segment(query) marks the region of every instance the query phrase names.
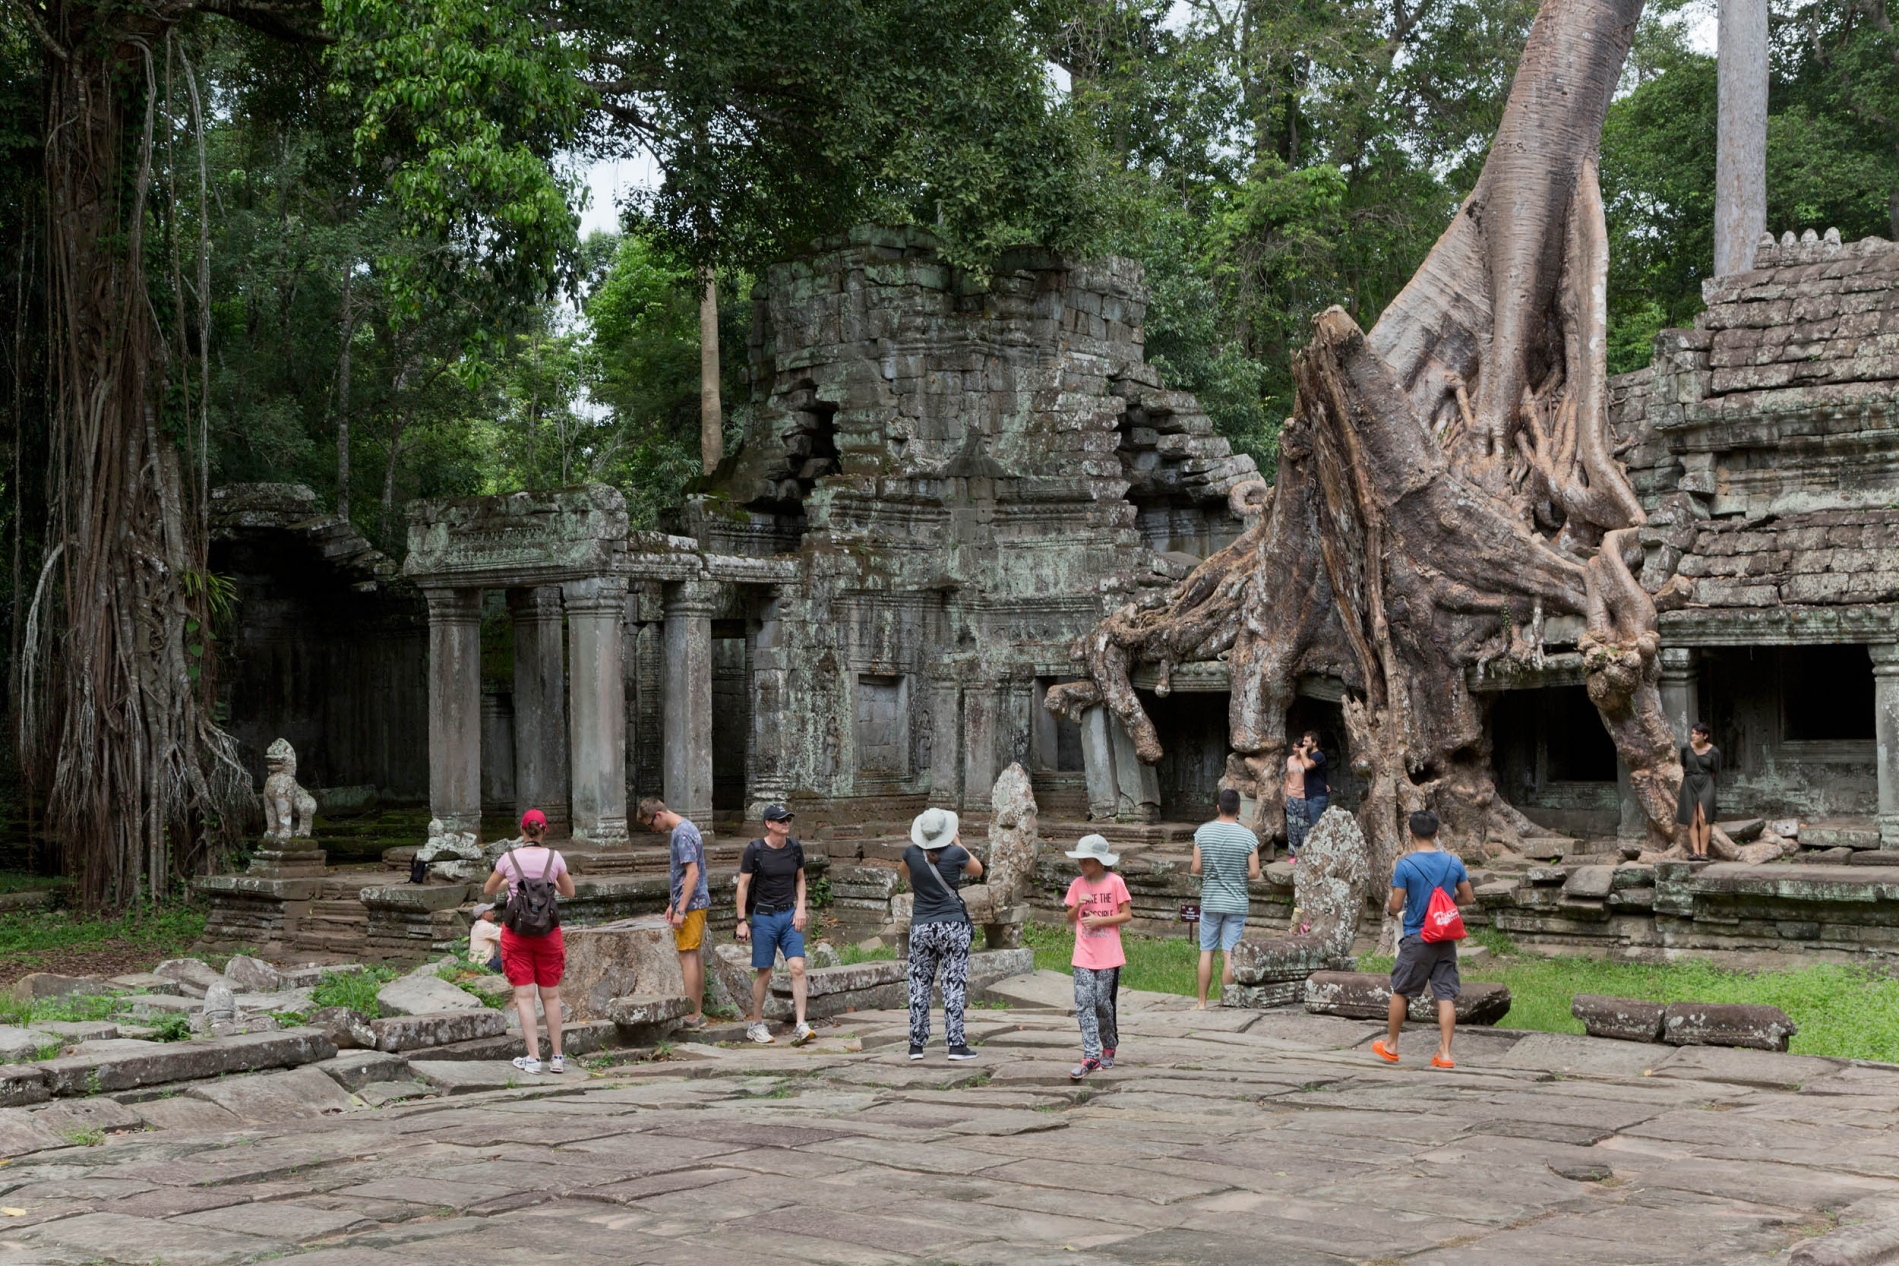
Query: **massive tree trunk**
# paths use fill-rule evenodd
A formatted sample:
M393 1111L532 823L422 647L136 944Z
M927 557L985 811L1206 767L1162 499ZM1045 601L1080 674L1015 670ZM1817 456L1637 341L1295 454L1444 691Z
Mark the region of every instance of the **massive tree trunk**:
M251 809L250 785L230 740L211 720L203 671L209 647L211 578L205 573L204 538L173 432L188 429L192 403L188 348L170 346L157 319L146 275L165 255L157 236L169 210L156 198L154 160L161 74L172 24L189 6L52 4L40 31L50 68L44 157L51 287L52 507L48 553L29 614L21 738L29 775L48 789L46 823L89 905L119 904L143 895L158 896L243 827Z
M1541 663L1543 621L1560 613L1586 617L1583 651L1589 693L1630 772L1656 845L1672 843L1676 751L1659 702L1657 609L1631 573L1643 511L1613 450L1606 391L1606 241L1595 154L1603 119L1641 10L1641 0L1544 0L1520 64L1502 122L1477 186L1417 273L1368 334L1336 306L1316 318L1314 341L1296 358L1296 413L1284 433L1276 488L1235 490L1260 520L1163 599L1113 615L1078 648L1091 679L1051 691L1049 707L1070 712L1104 701L1127 728L1142 761L1160 760L1159 740L1127 678L1134 664L1227 656L1232 683L1227 784L1258 798L1261 828L1277 830L1287 711L1300 672L1342 677L1353 766L1370 788L1359 813L1376 868L1388 869L1398 852L1404 816L1421 807L1438 812L1453 848L1472 856L1514 846L1529 824L1495 791L1484 703L1470 691L1467 674L1503 657Z

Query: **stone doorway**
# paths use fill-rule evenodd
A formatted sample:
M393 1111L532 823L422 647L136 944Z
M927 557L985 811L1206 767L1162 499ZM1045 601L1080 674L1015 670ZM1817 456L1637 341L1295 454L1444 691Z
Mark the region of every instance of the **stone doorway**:
M720 818L737 818L743 815L746 802L746 773L752 724L751 693L745 622L741 620L716 620L712 622L712 705L713 809Z

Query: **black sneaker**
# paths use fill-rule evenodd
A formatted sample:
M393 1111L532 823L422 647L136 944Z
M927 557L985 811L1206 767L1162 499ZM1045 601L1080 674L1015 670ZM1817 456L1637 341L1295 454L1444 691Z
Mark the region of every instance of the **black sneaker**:
M913 1061L922 1060L925 1056L924 1047L915 1043L909 1046L909 1058Z
M952 1061L968 1061L977 1058L976 1053L962 1043L948 1047L948 1059Z

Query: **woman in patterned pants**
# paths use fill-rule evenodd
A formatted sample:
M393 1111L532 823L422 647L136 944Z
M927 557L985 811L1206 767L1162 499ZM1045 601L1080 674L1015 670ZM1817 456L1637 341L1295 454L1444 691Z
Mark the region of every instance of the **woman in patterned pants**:
M982 864L958 843L958 816L949 810L929 809L915 819L911 829L912 844L903 855L913 899L908 958L909 1058L922 1060L930 1036L930 1006L934 983L940 967L949 1060L967 1060L975 1057L965 1043L964 1015L973 929L966 905L956 891L965 876L977 879L983 872Z

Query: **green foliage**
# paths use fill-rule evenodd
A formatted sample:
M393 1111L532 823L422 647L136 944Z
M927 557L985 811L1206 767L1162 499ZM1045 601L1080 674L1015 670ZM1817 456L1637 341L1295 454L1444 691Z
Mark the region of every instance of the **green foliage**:
M324 972L312 992L312 1008L345 1007L374 1019L382 1015L377 996L380 987L397 977L397 971L383 966L372 966L358 972Z
M884 945L872 950L864 950L856 944L846 946L839 950L839 964L845 966L854 965L865 962L891 960L897 956L894 946Z
M181 1014L168 1014L156 1018L148 1025L152 1030L152 1040L163 1042L170 1042L190 1039L193 1035L191 1031L188 1017Z
M0 916L0 957L11 963L31 966L39 963L47 952L113 944L146 948L156 958L183 950L202 936L205 918L204 910L184 903L145 903L106 918L68 910L42 910Z
M102 1145L105 1141L105 1133L102 1128L76 1126L59 1131L69 1145L89 1147Z
M832 900L832 890L828 875L820 875L809 880L807 884L807 899L811 908L820 909L829 906Z

